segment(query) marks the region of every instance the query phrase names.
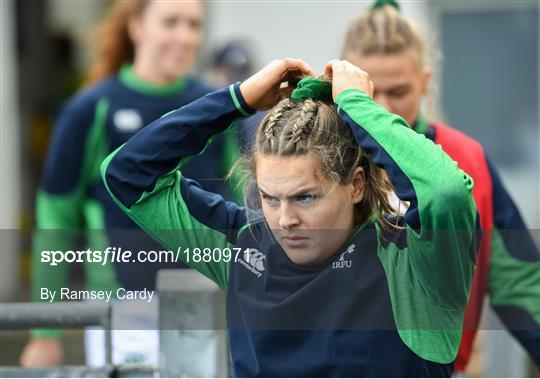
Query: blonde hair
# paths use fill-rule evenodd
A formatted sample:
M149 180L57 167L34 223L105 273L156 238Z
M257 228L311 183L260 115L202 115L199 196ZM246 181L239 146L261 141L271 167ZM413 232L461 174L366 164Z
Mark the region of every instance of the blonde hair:
M426 64L426 45L419 29L413 21L408 19L400 13L397 9L390 5L385 5L380 7L366 11L350 24L345 39L342 49L342 55L343 57L350 53L362 56L373 54L397 54L409 49L413 51L417 57L419 66L422 69Z
M388 55L411 51L415 58L419 71L429 66L440 69L442 65L442 55L436 47L436 38L432 35L428 45L418 26L414 21L406 17L395 8L388 4L364 12L349 25L341 51L342 57L352 54L362 57L372 54L383 54ZM431 79L427 99L426 117L431 118L441 118L443 114L434 99L438 98L439 86L435 81Z
M355 216L362 221L373 217L380 226L394 226L386 219L385 214L396 214L388 200L388 193L393 189L384 170L375 165L367 153L358 144L349 126L341 120L334 104L318 100L307 99L302 101L296 101L287 98L279 102L264 118L258 127L254 145L251 150L232 167L229 178L239 165L245 168L245 179L249 180L245 188L246 208L261 208L259 196L253 196L256 185L255 175L257 158L261 156L275 155L285 157L312 154L318 158L322 175L337 184L343 185L351 183L356 169L362 167L366 179L363 199L356 207Z

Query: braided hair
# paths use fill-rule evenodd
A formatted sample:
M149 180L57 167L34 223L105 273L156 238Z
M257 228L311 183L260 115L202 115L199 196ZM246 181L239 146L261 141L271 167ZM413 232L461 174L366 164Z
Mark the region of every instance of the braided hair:
M257 129L255 141L251 151L233 167L229 176L240 166L244 166L249 181L245 191L247 208L260 208L258 197L254 197L256 185L255 175L257 159L266 156L280 156L285 157L312 154L318 161L322 175L338 185L348 185L353 179L356 168L361 167L364 171L366 181L363 200L356 207L357 218L363 220L372 217L383 227L391 225L383 215L394 213L393 209L388 200L388 194L392 188L385 171L374 164L367 153L358 145L350 128L342 121L337 112L336 107L331 101L310 99L294 100L287 98L279 102L265 117Z
M363 13L349 25L343 46L341 54L344 58L350 54L361 56L366 56L372 54L397 54L409 49L414 52L418 61L419 67L423 68L426 64L427 49L422 35L416 24L411 20L402 15L397 7L389 4L382 4Z

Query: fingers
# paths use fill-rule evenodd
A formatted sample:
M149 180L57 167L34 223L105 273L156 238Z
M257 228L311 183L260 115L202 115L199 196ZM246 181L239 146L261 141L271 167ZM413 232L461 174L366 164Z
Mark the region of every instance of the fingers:
M257 110L267 109L272 106L279 100L280 96L288 96L296 86L298 79L305 76L316 76L315 72L310 65L300 59L292 58L286 58L279 60L274 60L258 72L243 82L240 86L241 93L249 106ZM369 75L364 71L347 61L335 59L327 63L324 68L324 73L333 79L332 88L332 92L334 99L344 90L350 88L358 88L368 93L371 98L373 91L373 84L369 79Z
M333 60L332 60L326 64L324 70L326 75L333 77L334 74L342 71L348 67L346 64L348 63L350 66L350 63L344 60L341 60L335 59Z
M286 58L281 60L274 60L271 65L276 69L279 70L283 77L287 76L291 77L308 76L316 76L316 73L309 64L300 59L290 58ZM367 75L366 72L346 60L333 59L327 63L324 68L324 74L332 77L335 71L341 71L345 69L348 70L359 73L362 75Z
M360 73L363 75L367 75L367 73L360 68L354 65L348 61L346 60L341 60L336 59L329 61L325 66L324 70L326 75L333 76L335 70L336 71L341 71L345 69L354 72Z
M369 79L369 74L360 68L345 60L340 60L334 59L326 64L324 69L326 75L333 77L337 74L342 73L347 73L354 74L367 80L372 83Z
M293 58L287 58L280 60L276 60L272 62L272 65L281 78L283 79L286 77L312 76L316 76L315 71L311 67L311 66L302 60Z
M343 90L354 88L359 89L365 92L372 98L374 87L373 83L370 79L368 73L364 71L360 68L345 60L339 60L335 59L330 61L326 64L324 69L326 75L332 77L332 93L335 100Z
M316 76L315 71L311 67L311 66L302 60L293 58L285 58L285 59L275 61L279 71L279 79L281 83L280 91L281 98L289 97L301 77L308 76Z

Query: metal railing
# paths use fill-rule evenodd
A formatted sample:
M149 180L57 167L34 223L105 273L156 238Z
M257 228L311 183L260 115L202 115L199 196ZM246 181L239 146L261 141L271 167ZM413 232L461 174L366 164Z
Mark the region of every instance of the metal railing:
M156 286L159 298L159 352L160 360L158 369L152 366L139 364L113 365L111 325L113 308L110 303L96 302L11 303L0 303L0 330L21 330L35 328L81 329L87 327L101 327L105 332L105 366L96 368L85 366L66 366L35 368L26 368L15 366L0 366L0 377L158 377L226 377L229 373L229 358L225 325L225 295L213 282L193 270L180 269L159 271Z

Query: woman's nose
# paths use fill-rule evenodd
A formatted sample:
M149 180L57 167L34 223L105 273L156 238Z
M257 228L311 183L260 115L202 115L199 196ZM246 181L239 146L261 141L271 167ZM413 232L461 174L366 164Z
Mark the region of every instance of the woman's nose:
M283 229L290 229L296 226L300 223L299 219L294 210L294 208L284 202L280 208L279 226Z

